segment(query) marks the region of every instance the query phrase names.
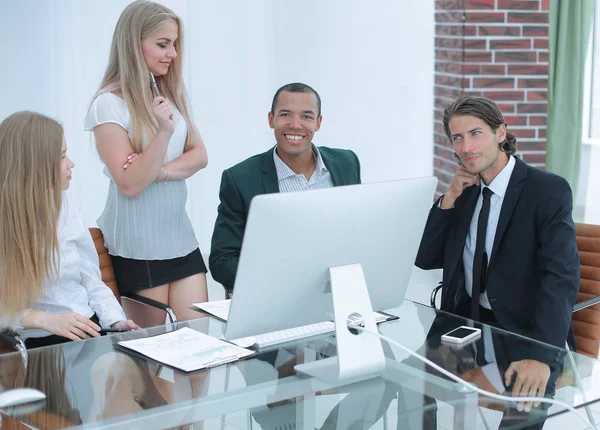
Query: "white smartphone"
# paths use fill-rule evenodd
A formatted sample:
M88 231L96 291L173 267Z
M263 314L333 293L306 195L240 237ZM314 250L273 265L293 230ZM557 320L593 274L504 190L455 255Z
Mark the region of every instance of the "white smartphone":
M475 340L481 336L481 329L465 326L461 326L441 336L441 341L454 344L464 344L471 341Z

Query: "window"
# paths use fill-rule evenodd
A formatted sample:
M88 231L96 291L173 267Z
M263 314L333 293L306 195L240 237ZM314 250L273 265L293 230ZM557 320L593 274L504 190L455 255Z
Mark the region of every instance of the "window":
M584 110L582 142L579 186L574 207L574 217L576 221L596 224L600 224L600 200L597 196L597 192L600 187L600 0L595 0L595 12L592 35L589 45L586 64L584 90L585 88L584 101L585 105Z

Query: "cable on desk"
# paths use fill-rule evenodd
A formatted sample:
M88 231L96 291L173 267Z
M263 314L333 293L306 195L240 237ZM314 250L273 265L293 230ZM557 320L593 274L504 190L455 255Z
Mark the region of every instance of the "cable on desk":
M437 370L449 378L478 393L485 396L496 399L508 402L536 402L553 404L564 407L578 416L581 420L585 422L586 427L594 428L589 419L573 407L562 401L543 397L518 397L506 396L486 391L467 381L449 372L430 360L413 351L394 340L380 333L369 330L364 327L352 324L348 324L348 328L352 328L377 337L393 345L398 347L413 356Z

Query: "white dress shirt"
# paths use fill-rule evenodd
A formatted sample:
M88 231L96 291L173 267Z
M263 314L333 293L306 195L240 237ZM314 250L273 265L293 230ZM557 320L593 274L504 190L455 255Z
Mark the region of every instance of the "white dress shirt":
M491 330L490 326L486 325L482 327L482 332L484 348L484 356L487 364L484 365L480 368L489 381L494 387L498 393L503 393L505 389L502 376L496 360Z
M95 314L99 317L100 327L109 327L116 322L126 320L125 314L110 288L102 282L98 256L95 246L88 229L84 225L73 202L67 201L67 195L63 192L63 201L58 224L58 237L60 252L60 265L58 279L53 282L47 282L42 293L32 308L24 311L14 320L10 321L6 318L0 318L0 326L9 326L16 330L23 339L30 338L45 337L52 333L39 329L23 329L20 321L32 310L55 313L74 312L89 318Z
M488 256L488 266L490 260L501 209L506 191L516 162L513 156L510 156L507 164L487 187L493 192L490 199L490 211L487 225L485 247L485 251ZM473 280L472 276L474 255L476 244L479 214L483 203L483 197L481 192L480 192L471 222L463 253L463 260L465 276L465 287L468 294L472 297L472 292ZM480 297L480 305L487 309L491 309L486 290ZM480 184L481 191L486 187L482 180Z
M331 175L324 163L317 147L313 145L314 152L316 156L316 168L308 181L303 174L296 174L277 154L276 147L273 151L273 156L278 178L279 192L288 192L310 190L328 188L333 187Z

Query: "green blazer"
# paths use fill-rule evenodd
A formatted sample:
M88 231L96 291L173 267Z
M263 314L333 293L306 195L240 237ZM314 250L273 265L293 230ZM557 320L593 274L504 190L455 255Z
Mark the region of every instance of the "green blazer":
M222 284L227 291L231 291L234 285L244 232L251 200L255 195L279 192L278 178L271 148L266 152L253 156L223 172L219 194L220 200L217 217L213 233L209 261L209 266L213 279ZM325 147L318 147L319 151L325 165L330 173L334 186L360 184L360 162L355 153L349 150L336 149Z

